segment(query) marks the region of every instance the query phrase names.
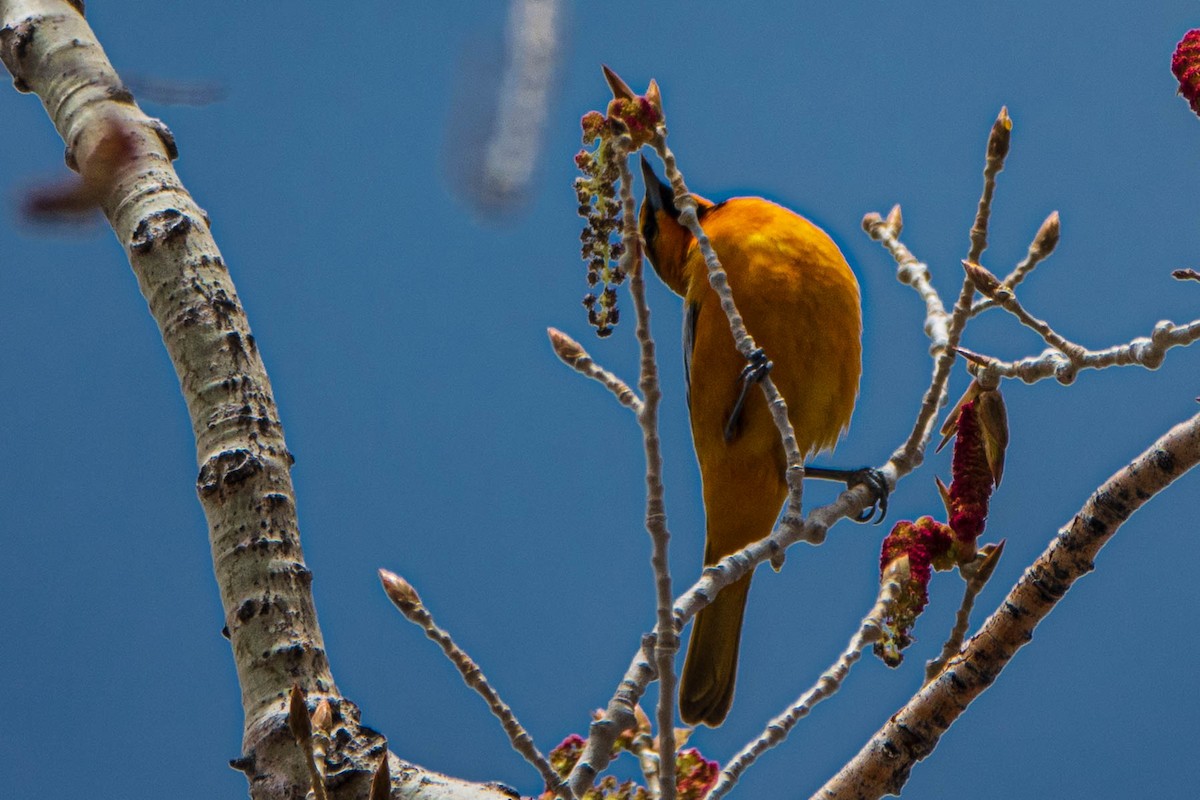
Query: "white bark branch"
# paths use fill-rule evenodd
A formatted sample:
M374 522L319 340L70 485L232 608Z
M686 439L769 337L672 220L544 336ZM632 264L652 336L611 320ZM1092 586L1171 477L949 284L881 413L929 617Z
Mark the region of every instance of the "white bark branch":
M927 684L885 724L847 765L813 797L822 800L859 800L900 793L914 765L932 753L943 733L994 680L1020 648L1029 642L1038 623L1058 604L1074 582L1092 570L1097 553L1138 508L1200 462L1200 414L1173 428L1129 464L1103 483L1030 567L993 614L933 681Z
M215 571L241 689L244 716L243 755L233 765L247 774L253 798L304 797L310 786L303 756L286 726L289 687L298 682L312 700L329 699L335 727L347 733L326 770L336 798L367 797L372 775L386 751L383 736L360 726L357 706L339 694L328 665L300 543L288 452L269 380L228 269L210 233L208 217L185 190L171 163L177 155L172 135L162 123L143 114L117 75L77 6L62 0L0 0L0 55L18 90L36 93L65 143L67 164L79 172L125 250L178 377L192 423L200 469L196 487L207 518ZM391 770L395 797L509 798L504 790L449 778L394 759Z

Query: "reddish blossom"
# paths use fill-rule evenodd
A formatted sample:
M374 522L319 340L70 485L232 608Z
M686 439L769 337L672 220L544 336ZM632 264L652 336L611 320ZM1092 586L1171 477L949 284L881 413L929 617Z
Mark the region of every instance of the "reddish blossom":
M721 768L718 762L706 759L695 747L680 751L677 755L677 800L701 800L715 784Z
M990 498L994 486L992 472L988 462L984 440L985 435L977 411L978 399L965 402L960 408L952 465L953 478L950 488L949 524L960 546L959 563L965 563L974 558L976 542L984 530Z
M1188 102L1194 113L1200 116L1200 29L1194 29L1187 32L1177 46L1172 57L1171 68L1180 85L1179 92Z

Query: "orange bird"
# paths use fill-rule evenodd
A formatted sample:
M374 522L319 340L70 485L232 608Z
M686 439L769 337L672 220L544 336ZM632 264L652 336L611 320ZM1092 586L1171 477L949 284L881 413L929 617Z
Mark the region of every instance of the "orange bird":
M644 157L641 162L646 192L639 216L648 259L663 282L684 299L684 354L692 435L701 473L706 522L706 566L769 534L787 497L784 449L762 392L751 385L767 369L787 404L799 448L804 457L832 448L848 426L856 400L861 369L861 318L859 286L841 251L824 231L800 215L760 197L739 197L715 204L694 194L698 216L726 272L735 301L748 330L770 363L759 357L749 365L736 348L726 316L710 283L704 259L692 234L679 223L671 187L659 180ZM680 683L680 714L685 723L718 726L726 717L733 699L741 629L751 575L725 588L695 619ZM816 470L811 476L877 484L860 471ZM886 496L873 486L882 510Z

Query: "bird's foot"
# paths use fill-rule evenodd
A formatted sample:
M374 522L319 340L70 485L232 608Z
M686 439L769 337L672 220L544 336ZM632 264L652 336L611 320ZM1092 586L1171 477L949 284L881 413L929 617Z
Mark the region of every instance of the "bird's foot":
M752 386L762 381L774 366L761 348L756 348L750 355L740 375L741 388L737 399L724 428L724 436L726 441L731 441L735 435L740 419L745 401Z
M868 489L872 503L853 519L857 522L864 523L874 520L875 525L883 521L887 513L890 490L886 479L881 471L872 467L866 467L855 469L834 469L811 466L805 466L805 477L844 482L848 489L861 485Z

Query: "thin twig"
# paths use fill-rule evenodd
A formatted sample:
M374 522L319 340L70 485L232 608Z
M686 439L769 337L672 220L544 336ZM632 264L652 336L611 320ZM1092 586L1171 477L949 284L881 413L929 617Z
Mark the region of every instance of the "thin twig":
M1098 488L1069 523L1057 535L975 635L955 658L880 729L853 759L812 798L826 800L873 798L900 793L915 763L932 753L943 733L994 680L1021 647L1031 640L1035 627L1054 609L1076 580L1094 569L1097 553L1136 510L1200 462L1200 414L1177 425Z
M581 374L599 382L609 389L620 403L638 415L642 412L643 402L625 382L613 373L597 364L582 346L566 333L551 327L546 330L555 353L561 361Z
M1057 245L1060 237L1060 221L1058 211L1053 211L1041 225L1029 247L1025 258L1001 281L1007 288L1012 289L1019 285L1038 264L1052 253ZM996 305L995 301L988 299L974 303L972 310L972 317Z
M1006 107L1002 107L989 135L987 153L984 171L984 189L979 201L976 217L970 232L971 245L967 259L974 262L978 262L987 246L988 227L997 174L1004 168L1004 162L1009 150L1011 139L1012 121L1008 114Z
M1021 305L1012 291L1001 283L982 266L968 260L963 262L964 268L979 291L999 306L1013 315L1025 326L1039 334L1047 344L1059 351L1073 361L1077 360L1085 352L1085 348L1068 340L1053 330L1048 323L1033 316Z
M923 398L917 420L906 443L893 454L888 464L913 469L920 464L933 431L936 414L947 401L947 386L951 369L957 357L957 347L963 330L969 319L975 288L968 274L964 281L947 327L945 344L935 341L932 348L936 354L933 378ZM979 202L976 218L971 230L971 248L968 260L977 261L987 244L987 230L997 174L1002 170L1010 146L1012 122L1003 106L989 134L984 172L984 186Z
M949 315L945 310L940 296L934 287L928 265L918 260L899 238L903 225L900 205L895 205L885 219L875 212L865 215L862 222L863 229L871 238L879 242L891 254L897 265L897 279L915 290L925 303L926 308L925 333L931 341L933 351L945 347L948 340L948 329Z
M637 721L636 733L629 744L629 751L637 757L648 794L653 798L659 797L661 792L660 756L655 741L650 720L639 705L634 707L635 714ZM677 742L676 747L682 746L683 742Z
M969 628L970 614L976 598L986 585L992 575L1004 548L1004 540L995 545L989 545L979 553L976 560L961 570L966 578L963 598L956 616L955 624L945 643L939 656L926 663L925 676L926 683L933 680L941 671L949 659L959 651Z
M896 573L897 568L894 564L883 578L876 602L836 662L820 677L815 685L803 694L786 711L769 722L762 733L732 758L722 771L718 782L704 800L718 800L734 788L743 773L766 751L782 743L799 721L809 713L816 704L830 697L839 690L853 665L860 659L862 651L881 637L883 623L901 590L900 576Z
M380 568L379 575L386 595L407 619L422 628L427 637L439 645L445 654L459 671L465 683L484 699L492 713L499 719L512 747L540 772L548 789L560 798L576 797L535 745L532 738L488 681L479 666L453 640L449 633L438 627L411 584L398 575Z
M650 330L650 310L646 301L642 238L637 226L638 217L632 191L632 177L628 164L628 155L632 148L628 137L622 137L617 148L622 208L622 268L630 277L630 293L635 305L636 335L641 354L639 387L644 398L643 406L638 416L642 431L646 463L646 527L652 539L652 562L656 591L656 614L658 635L654 651L659 687L657 717L660 758L661 800L674 800L676 791L675 738L675 660L679 647L679 638L672 614L673 591L669 565L669 532L665 510L661 445L658 428L658 410L662 395L658 374L655 343Z
M1019 378L1027 384L1053 377L1064 385L1072 383L1080 370L1119 366L1138 365L1157 370L1169 348L1191 344L1200 338L1200 319L1180 325L1164 320L1155 324L1150 337L1138 337L1127 343L1093 351L1066 339L1052 329L1049 324L1029 314L1011 291L1002 285L984 269L975 264L964 264L981 291L1000 306L1014 315L1027 327L1037 332L1052 347L1039 355L1011 362L973 354L974 370L978 378L993 385L1001 378Z

